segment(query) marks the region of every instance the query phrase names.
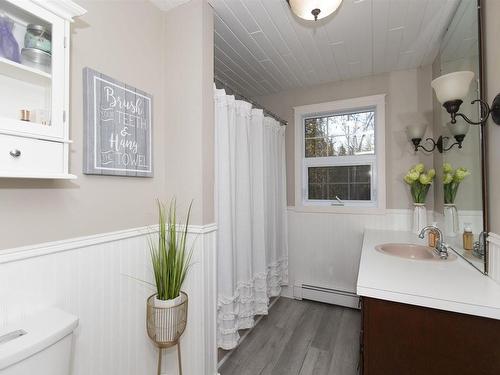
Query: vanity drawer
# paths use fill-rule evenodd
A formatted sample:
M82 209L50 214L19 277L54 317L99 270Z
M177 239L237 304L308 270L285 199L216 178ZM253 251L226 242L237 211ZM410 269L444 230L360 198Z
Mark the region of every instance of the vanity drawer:
M58 174L63 173L64 167L64 147L63 143L54 142L8 135L0 135L0 174L9 173L17 174L21 175L26 174Z

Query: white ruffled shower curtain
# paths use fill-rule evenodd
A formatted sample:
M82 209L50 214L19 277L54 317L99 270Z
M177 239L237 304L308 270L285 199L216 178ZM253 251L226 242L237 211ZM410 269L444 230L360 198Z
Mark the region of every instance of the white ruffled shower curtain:
M228 350L237 346L239 338L238 330L253 327L255 315L266 315L268 311L269 298L281 294L281 286L288 282L288 260L286 198L285 145L284 129L275 119L265 117L261 109L252 109L251 104L226 94L223 89L215 89L216 165L216 212L218 227L217 252L218 264L218 315L217 339L219 347Z

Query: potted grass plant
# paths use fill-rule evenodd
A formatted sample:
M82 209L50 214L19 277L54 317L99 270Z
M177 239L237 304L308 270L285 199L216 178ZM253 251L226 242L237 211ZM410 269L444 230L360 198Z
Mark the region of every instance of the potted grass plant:
M181 297L181 289L188 272L192 255L192 249L187 250L187 240L188 228L191 210L190 204L187 215L186 222L182 230L178 235L176 207L176 202L174 198L169 205L168 213L164 204L158 201L159 229L157 239L151 236L149 240L150 253L156 288L156 294L154 300L156 307L171 307L180 303Z
M168 208L161 202L157 200L159 224L158 233L149 237L149 246L156 293L148 298L147 305L148 310L147 319L148 334L158 347L163 348L175 345L185 329L187 317L187 308L188 296L181 289L188 273L191 264L192 248L188 248L188 228L191 211L191 204L189 207L184 225L179 226L177 220L176 202L173 198Z

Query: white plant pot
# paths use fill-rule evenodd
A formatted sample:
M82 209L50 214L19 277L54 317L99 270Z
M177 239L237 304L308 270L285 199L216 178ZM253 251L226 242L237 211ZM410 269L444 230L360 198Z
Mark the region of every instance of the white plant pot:
M427 224L427 211L425 205L425 204L418 203L414 203L413 222L413 232L417 234L419 234L422 228L424 228Z
M154 306L158 308L170 308L179 305L182 301L182 295L179 294L176 298L167 300L161 300L157 298L157 294L154 298Z

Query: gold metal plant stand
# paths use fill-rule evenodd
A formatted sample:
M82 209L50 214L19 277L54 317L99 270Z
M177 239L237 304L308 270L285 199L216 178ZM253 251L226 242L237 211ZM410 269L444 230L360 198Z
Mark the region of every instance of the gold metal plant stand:
M161 366L163 350L177 345L178 360L179 368L179 374L182 375L181 352L180 344L179 340L185 329L187 321L188 303L188 295L181 291L181 303L175 306L166 308L154 306L154 301L155 295L150 296L147 300L147 313L146 322L148 335L159 349L158 364L157 374L161 375Z

